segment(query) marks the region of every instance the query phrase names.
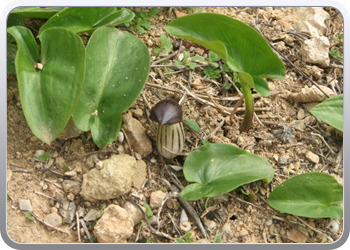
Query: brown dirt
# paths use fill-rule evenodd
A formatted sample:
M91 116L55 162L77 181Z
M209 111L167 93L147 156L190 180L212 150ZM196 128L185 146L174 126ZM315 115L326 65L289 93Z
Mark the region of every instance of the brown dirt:
M158 100L170 97L179 100L184 96L184 90L174 81L181 81L197 98L187 95L182 103L184 114L190 119L197 122L201 127L200 134L194 134L187 130L187 141L184 153L189 153L198 147L202 138L215 142L233 144L267 159L275 167L275 176L271 184L257 182L242 186L246 193L258 195L252 200L248 202L248 196L238 191L233 191L222 200L210 199L206 207L212 212L206 213L204 206L205 199L190 203L206 223L214 225L209 231L212 239L218 229L222 232L222 242L241 242L246 243L273 242L315 242L319 243L335 241L341 236L342 230L334 234L330 233L326 227L330 219L297 218L291 215L282 215L270 208L263 200L267 200L269 193L283 181L297 174L314 171L329 173L341 181L343 177L342 157L338 162L337 158L342 150L342 138L336 135L332 129L321 122L313 121L302 132L293 128L294 141L284 144L271 135L271 130L283 129L282 124L289 124L299 119L302 112L309 116L306 105L285 98L286 94L299 92L300 88L313 85L287 62L284 62L287 70L286 79L281 81L269 80L270 88L274 94L266 98L257 97L255 101L256 113L252 129L247 132L239 133L238 128L243 116L242 110L237 111L232 122L225 110L234 106L238 99L225 101L222 96L235 97L239 96L234 88L225 92L222 87L226 78L220 78L215 82L203 79L203 67L169 75L165 74L164 68L152 66L149 78L143 92L145 99L140 96L130 110L149 132L149 137L154 141L154 128L147 119L148 105L153 106ZM57 160L59 156L65 160L67 169L82 169L78 174L78 179L90 169L86 164L88 153L99 150L92 142L90 133L83 133L79 137L67 140L58 139L49 146L37 139L30 130L21 109L14 75L8 75L7 156L7 169L11 170L8 179L7 226L8 234L13 241L21 243L78 243L77 229L74 225L64 224L60 229L69 232L69 236L48 228L39 221L26 219L24 212L19 209L19 199L29 199L36 214L41 220L57 206L55 202L47 197L55 197L56 192L66 195L60 187L64 178L39 169L45 166L63 175L64 169L58 167ZM287 8L259 8L265 12L257 17L257 8L244 8L226 7L224 8L203 8L203 12L212 12L221 13L238 19L248 24L256 25L269 40L285 55L319 84L327 86L327 77L336 78L342 90L343 83L343 72L339 60L330 58L333 66L322 70L317 67L311 68L301 60L299 53L302 37L290 33L287 38L281 38L285 33L281 24ZM169 192L168 188L162 183L161 178L167 178L164 174L160 157L154 146L153 154L143 159L147 164L149 181L139 193L148 199L151 192L157 190ZM153 50L160 43L160 34L165 34L164 25L176 17L169 8L162 8L151 22L151 28L143 35L138 35L148 46L154 60L161 58L154 55ZM176 238L180 238L171 219L178 220L182 206L173 198L165 205L161 214L162 231ZM157 235L151 234L146 225L138 224L128 242L174 242ZM121 144L117 141L102 150L110 152L95 154L101 159L106 159L116 152L132 153L126 141ZM332 43L335 34L343 32L341 15L336 15L331 18L327 35ZM73 201L85 209L100 209L100 203L91 203L76 195ZM52 157L49 162L42 162L35 159L34 154L39 149L50 152ZM316 165L304 156L308 150L320 155L320 162ZM203 235L193 222L192 231L195 241L203 240ZM130 194L126 194L122 197L102 204L124 204ZM220 108L212 107L198 99L199 97L215 104ZM179 45L180 40L169 35L174 45ZM191 56L203 53L197 48L191 52ZM336 13L335 9L325 8L332 15ZM317 71L321 71L321 77L316 80ZM171 64L176 58L172 57L166 64ZM331 153L323 138L335 153ZM177 8L185 13L188 8ZM184 157L178 157L179 163L183 162ZM93 234L93 224L88 228ZM184 178L180 176L180 180L186 185ZM82 242L89 242L86 238L82 237ZM140 118L140 110L145 111ZM313 133L321 135L322 139Z

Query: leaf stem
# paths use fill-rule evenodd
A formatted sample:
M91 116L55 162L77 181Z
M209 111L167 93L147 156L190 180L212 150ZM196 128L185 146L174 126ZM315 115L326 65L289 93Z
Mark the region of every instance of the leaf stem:
M246 131L248 131L252 124L254 112L254 99L249 85L245 83L241 80L242 92L244 96L245 100L245 113L243 121L239 129L241 132Z

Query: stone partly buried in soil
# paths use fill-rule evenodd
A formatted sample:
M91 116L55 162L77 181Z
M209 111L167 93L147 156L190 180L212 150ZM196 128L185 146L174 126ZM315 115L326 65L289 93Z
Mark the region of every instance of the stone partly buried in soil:
M147 156L151 153L153 149L151 140L149 138L146 133L146 130L138 120L132 117L131 113L126 113L123 117L125 133L126 133L128 140L129 138L131 148L143 158Z
M94 233L97 238L99 243L125 243L127 238L131 236L133 232L134 223L129 215L126 210L117 205L111 204L103 211L103 215L97 222L94 228Z
M94 202L101 200L107 200L116 198L130 191L136 171L138 163L134 157L124 154L119 155L114 155L110 158L103 161L103 167L101 170L93 169L84 175L83 180L81 191L81 195L87 200ZM140 176L140 173L137 173L138 178L145 178L145 176ZM142 172L146 173L145 171Z

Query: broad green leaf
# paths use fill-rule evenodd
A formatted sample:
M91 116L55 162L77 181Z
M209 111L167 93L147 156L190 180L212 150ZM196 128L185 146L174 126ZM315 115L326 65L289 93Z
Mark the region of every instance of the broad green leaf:
M310 110L310 113L314 115L314 116L328 124L341 131L343 131L343 94L333 96L319 104Z
M227 16L213 13L196 13L198 14L187 15L176 19L170 22L165 28L168 33L190 40L202 45L215 53L226 62L233 71L247 73L254 76L283 79L285 75L285 68L282 62L279 58L273 51L265 39L255 30L249 26L237 20L231 18Z
M7 73L15 73L15 58L17 50L17 46L11 43L15 41L14 37L7 33ZM23 26L24 24L22 17L16 14L12 14L10 13L7 20L7 28L14 26Z
M45 30L52 27L63 27L77 33L89 32L101 26L115 26L121 23L131 21L135 15L132 11L125 9L118 10L114 7L67 7L55 15L51 18L43 25L39 31L39 35Z
M252 88L256 87L254 85L254 81L253 77L249 74L244 72L239 72L238 75L240 82L241 83L245 84L251 88Z
M275 174L271 164L261 157L248 152L232 145L209 143L190 153L186 159L183 169L184 175L187 181L195 183L189 185L184 188L181 193L181 198L188 200L197 200L206 197L215 197L221 194L227 193L244 184L250 183L258 180L262 180L266 182L270 182Z
M42 70L34 68L34 64L39 62L39 51L35 40L29 29L19 26L13 26L7 30L16 40L18 49L15 61L16 71L18 81L20 98L24 114L31 129L35 136L44 142L49 144L58 137L65 127L72 113L82 87L84 75L85 50L81 39L74 33L62 28L52 28L47 30L39 37L41 42L41 63L44 65Z
M305 217L316 218L322 218L329 217L337 219L341 219L343 216L343 207L339 204L343 202L343 187L331 176L325 173L314 172L312 173L306 173L298 175L286 180L272 191L269 197L268 202L271 207L275 209L283 212Z
M11 13L15 13L19 15L24 18L37 18L48 19L58 12L62 10L64 8L62 7L18 7L11 11Z
M7 28L14 26L23 26L24 24L23 20L20 16L16 14L12 14L10 13L7 20ZM15 39L9 34L7 34L7 44L9 44L15 41Z
M86 73L84 87L78 103L73 115L74 122L78 129L85 131L91 129L93 139L96 145L101 148L115 140L119 131L122 121L122 113L128 109L135 101L139 95L143 87L148 76L150 61L149 53L147 48L141 40L129 33L120 31L117 29L109 27L101 27L93 33L86 48Z
M254 82L254 87L257 92L264 97L268 97L270 93L269 86L267 82L262 78L257 76L254 76L252 77Z
M17 50L17 46L13 44L8 44L7 47L7 73L16 73L15 68L15 59Z

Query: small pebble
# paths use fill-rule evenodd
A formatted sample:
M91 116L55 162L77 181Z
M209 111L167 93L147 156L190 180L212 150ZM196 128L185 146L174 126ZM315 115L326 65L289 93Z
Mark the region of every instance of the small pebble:
M97 170L99 170L103 169L103 162L102 161L98 161L95 166Z
M155 191L151 193L150 198L150 207L153 208L159 208L162 202L166 195L167 194L163 192L159 190L160 191Z
M305 157L310 161L316 164L320 163L319 162L319 156L310 151L308 151L307 153L306 151Z
M46 152L43 150L37 150L35 153L35 158L38 159L40 159L38 158Z
M304 118L305 117L305 113L304 109L300 109L298 112L297 117L298 120L300 120Z
M124 136L123 132L120 131L118 134L117 138L119 143L122 143L124 140Z

